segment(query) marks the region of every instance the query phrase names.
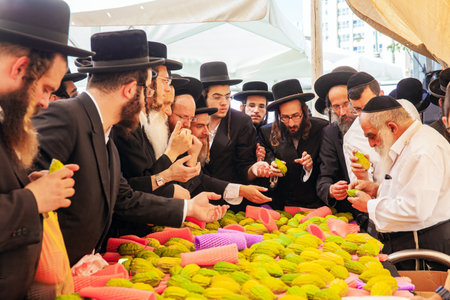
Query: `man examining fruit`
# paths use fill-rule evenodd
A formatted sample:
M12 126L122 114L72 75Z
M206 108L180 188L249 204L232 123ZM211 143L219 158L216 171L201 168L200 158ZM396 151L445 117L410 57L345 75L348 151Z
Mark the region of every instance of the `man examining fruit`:
M291 79L276 83L272 88L275 101L268 105L268 111L275 111L275 121L271 124L262 127L258 137L261 145L266 149L266 161L271 164L272 171L271 182L271 190L272 201L270 205L275 209L282 209L286 206L298 206L314 208L324 205L322 201L316 195L316 182L319 171L318 158L322 135L322 130L328 123L323 120L308 116L308 108L305 102L314 98L314 93L303 93L299 80Z

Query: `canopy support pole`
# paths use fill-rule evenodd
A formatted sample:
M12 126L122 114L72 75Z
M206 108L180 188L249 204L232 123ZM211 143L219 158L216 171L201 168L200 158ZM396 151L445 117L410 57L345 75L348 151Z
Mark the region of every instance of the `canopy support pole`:
M323 74L323 67L322 34L321 29L322 25L321 16L321 0L311 0L311 46L312 56L311 54L312 62L312 87L317 78ZM314 109L313 116L321 116Z

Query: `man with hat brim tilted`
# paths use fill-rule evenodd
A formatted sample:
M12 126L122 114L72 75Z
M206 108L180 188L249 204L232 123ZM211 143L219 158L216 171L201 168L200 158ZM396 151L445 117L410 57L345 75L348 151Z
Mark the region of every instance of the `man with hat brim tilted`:
M423 113L427 108L431 102L430 101L430 95L424 88L423 90L422 84L418 79L409 77L411 78L405 78L399 81L396 88L388 95L398 100L404 99L407 100L413 104L419 113Z
M66 99L75 97L78 95L78 91L75 82L81 81L87 77L87 74L81 73L71 73L70 69L68 69L61 82L60 85L56 91L52 92L49 100L51 101L55 101L61 99Z
M49 93L57 89L67 69L67 56L90 56L91 52L76 48L67 45L70 19L70 9L65 2L56 0L36 1L12 0L0 0L0 91L0 208L0 229L2 233L0 240L0 266L0 299L27 299L27 292L31 293L36 290L30 287L34 279L41 251L43 233L42 214L70 205L68 198L74 193L72 175L79 167L75 165L71 165L45 177L46 172L35 172L28 175L27 171L33 161L39 146L30 118L40 108L47 108L49 101ZM70 291L71 287L67 286L58 292ZM48 286L50 290L55 286ZM55 290L51 290L54 296Z
M317 118L309 117L309 109L305 102L314 98L314 93L304 93L299 81L295 79L289 79L275 84L272 89L274 101L268 105L268 111L275 111L275 121L271 124L262 127L259 136L259 141L266 151L266 160L271 166L273 172L271 180L278 177L277 184L271 186L273 190L271 206L275 209L282 209L286 206L299 206L313 208L323 206L323 202L316 195L316 182L319 171L318 160L323 128L329 123L325 120ZM283 160L287 167L287 171L283 176L279 166L275 163L274 159Z
M207 107L216 108L219 110L210 117L209 129L210 133L209 137L210 153L209 161L204 168L205 172L210 176L230 182L245 184L250 180L255 178L252 171L252 167L256 161L255 150L256 152L256 131L250 117L230 107L230 86L238 84L243 81L240 79L230 79L228 73L226 63L217 61L202 64L200 68L200 81L202 82L204 89L202 94L206 101ZM244 210L249 201L244 200L239 206L232 206L232 210L239 211Z
M72 204L69 208L58 210L59 220L72 266L85 255L99 250L111 224L113 214L118 218L146 224L165 225L175 227L180 226L187 215L209 223L222 217L228 207L213 206L209 204L209 199L218 199L218 195L203 193L190 200L164 198L152 194L135 191L128 184L121 174L120 159L117 150L109 135L111 127L119 123L130 132L139 125L139 115L145 100L150 94L149 88L152 78L151 66L157 62L149 62L147 39L145 32L141 30L126 30L122 31L95 33L91 38L91 49L97 53L89 58L81 58L77 59L78 71L90 73L87 91L72 99L52 102L49 108L34 119L34 123L39 133L40 146L39 166L48 166L52 157L56 157L63 163L74 162L80 165L80 171L75 174L77 193L71 198ZM133 45L133 47L123 47L123 45Z
M129 133L122 129L122 125L118 124L113 127L112 136L120 155L122 173L133 189L146 192L152 192L158 195L168 197L189 197L184 188L174 185L173 181L185 181L198 174L200 168L191 168L183 164L184 161L177 161L178 156L186 152L192 146L192 137L188 134L181 135L179 130L169 139L169 128L167 122L167 115L162 111L155 111L151 109L158 97L163 99L165 88L171 85L161 79L153 80L151 86L159 88L158 96L152 89L139 115L139 125L136 129ZM182 68L181 63L166 59L165 45L154 42L148 42L150 62L154 63L154 68L161 70L161 74L169 68ZM187 79L179 78L170 83L183 85L188 83ZM158 158L154 150L158 149ZM150 47L157 47L152 51ZM160 58L153 55L160 55Z
M442 111L444 98L446 95L446 88L450 81L450 68L447 68L439 73L439 77L430 82L428 89L429 89L430 93L433 97L431 97L431 102L436 105L440 107ZM442 117L429 125L436 130L447 139L450 144L450 133L446 129L446 127L443 122L442 118L446 114L441 111Z
M343 148L344 156L350 181L353 181L357 179L380 180L383 178L378 178L374 171L379 160L379 155L370 146L362 130L359 117L357 117L343 137ZM350 77L347 82L347 88L348 98L356 112L359 115L364 107L370 99L376 96L384 95L377 80L372 76L365 72L358 72ZM355 152L359 152L368 157L371 164L370 170L365 169L358 161L358 157L355 157Z
M358 71L348 66L342 66L336 68L329 73L322 76L317 79L314 85L314 89L319 98L315 104L315 108L322 114L327 114L332 122L324 128L322 140L319 155L320 159L319 172L316 188L318 197L329 206L336 208L338 212L351 212L357 222L363 229L367 228L368 216L352 207L350 202L347 201L347 196L348 184L350 183L343 151L343 136L350 127L355 119L356 115L347 96L347 82L350 77Z
M449 220L450 200L450 146L441 135L431 128L412 118L409 114L396 100L389 96L375 97L368 102L362 111L360 118L362 128L370 144L380 155L380 160L385 176L381 183L359 180L351 183L349 187L359 189L364 192L356 192L356 197L348 197L355 208L368 213L380 235L380 239L384 244L383 252L388 254L405 249L431 249L450 255L450 224ZM407 263L398 266L404 268ZM415 266L408 265L409 270Z

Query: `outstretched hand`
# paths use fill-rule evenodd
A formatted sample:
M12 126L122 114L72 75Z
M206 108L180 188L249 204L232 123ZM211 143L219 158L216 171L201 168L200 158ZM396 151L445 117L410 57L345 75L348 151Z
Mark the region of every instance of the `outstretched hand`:
M260 204L272 201L272 199L268 197L261 193L267 191L267 188L259 186L253 185L241 185L240 188L239 192L239 196L241 196L254 203Z
M217 194L209 192L202 192L187 202L187 216L196 218L197 220L207 222L213 222L218 220L223 217L230 205L218 205L216 206L209 203L209 200L217 200L221 199L221 196Z

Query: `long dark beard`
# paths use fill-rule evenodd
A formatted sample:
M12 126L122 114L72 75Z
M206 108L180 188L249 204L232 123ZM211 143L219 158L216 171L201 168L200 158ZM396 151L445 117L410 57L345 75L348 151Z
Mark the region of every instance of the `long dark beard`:
M17 164L25 168L30 167L38 151L38 144L37 135L31 121L31 117L35 111L36 101L34 100L34 88L32 80L24 80L23 86L18 90L8 94L0 95L0 105L4 113L4 119L1 125L2 127L4 141L12 157Z
M137 128L139 124L139 114L141 110L140 97L142 92L139 88L131 101L127 102L122 108L121 113L121 119L116 127L119 134L126 137L129 133Z

